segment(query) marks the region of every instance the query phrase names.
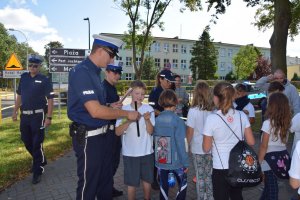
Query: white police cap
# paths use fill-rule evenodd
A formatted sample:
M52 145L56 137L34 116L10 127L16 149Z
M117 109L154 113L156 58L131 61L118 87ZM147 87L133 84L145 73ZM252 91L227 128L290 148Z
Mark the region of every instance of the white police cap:
M124 42L122 40L115 38L107 36L105 36L101 34L94 34L93 36L94 40L94 44L97 44L101 46L107 47L112 50L115 55L118 55L119 49L122 45Z

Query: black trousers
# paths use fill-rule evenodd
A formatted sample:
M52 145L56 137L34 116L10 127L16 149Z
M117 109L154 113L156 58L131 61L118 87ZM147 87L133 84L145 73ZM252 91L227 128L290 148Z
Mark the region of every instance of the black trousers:
M112 194L113 176L112 172L113 170L112 163L113 141L114 135L114 131L108 130L107 133L86 138L84 145L79 145L75 137L72 138L74 151L77 158L77 168L78 182L77 189L76 200L90 200L94 199L105 200L112 200Z
M112 163L113 169L113 177L116 173L120 162L120 156L122 145L121 140L121 136L114 135L113 153L113 159Z
M230 200L243 200L242 193L242 188L240 187L233 187L230 185L228 183L225 178L228 172L228 170L220 169L213 169L212 175L213 193L214 200L229 200L230 197Z
M43 167L46 163L46 159L43 148L43 143L45 135L44 120L44 113L36 113L38 114L26 115L21 114L20 119L20 123L21 139L23 142L27 150L31 155L33 159L32 170L33 174L37 174L39 175L43 173L44 172L44 168Z

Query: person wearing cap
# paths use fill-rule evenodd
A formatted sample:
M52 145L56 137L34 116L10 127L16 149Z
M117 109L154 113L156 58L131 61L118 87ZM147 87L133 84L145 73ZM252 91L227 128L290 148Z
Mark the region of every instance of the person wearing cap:
M129 120L137 120L140 116L137 111L127 111L116 109L106 106L106 94L101 82L100 73L102 68L106 68L108 64L112 63L120 47L124 43L120 40L115 38L105 36L101 34L95 34L93 45L90 55L84 60L73 68L69 73L68 98L68 117L72 122L70 125L70 134L72 137L73 147L77 160L77 169L78 181L76 195L76 200L95 199L103 199L107 200L112 199L113 173L112 160L114 136L114 126L110 124L110 120L116 119L121 117L125 117Z
M25 147L32 157L33 161L31 170L33 174L32 183L37 185L41 180L41 176L44 171L44 167L47 163L43 148L43 143L45 135L45 128L51 125L54 93L51 81L45 76L39 73L43 60L40 56L35 55L31 55L28 60L28 66L29 72L22 73L18 88L16 101L12 117L13 121L16 121L19 109L20 109L20 125L21 139L24 143Z
M121 109L123 104L119 101L120 99L115 86L120 78L123 70L122 69L121 63L117 63L116 60L114 64L110 64L106 67L105 74L105 78L102 83L103 88L105 89L107 106L117 109ZM113 162L112 166L113 172L113 176L115 175L119 165L120 161L120 156L122 145L121 141L121 137L114 134L113 153ZM112 189L112 196L115 197L121 196L123 195L123 191L119 191L114 186ZM111 125L115 125L116 124L116 120L114 119L109 121Z
M175 81L173 73L168 69L163 69L157 74L156 83L156 87L150 92L148 100L150 106L151 105L152 106L155 112L155 117L156 117L165 109L158 104L159 97L162 92L167 89L173 89L174 85L173 82ZM159 184L157 180L157 168L154 168L154 181L151 186L152 186L152 189L157 190L159 190Z

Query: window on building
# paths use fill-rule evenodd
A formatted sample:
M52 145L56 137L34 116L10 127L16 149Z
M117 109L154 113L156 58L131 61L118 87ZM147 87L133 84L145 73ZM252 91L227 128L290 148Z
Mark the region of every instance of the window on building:
M132 65L132 57L126 57L126 65L124 66L128 67L131 67Z
M220 47L219 52L220 57L225 57L225 48L221 48Z
M182 44L181 47L181 52L182 54L186 54L187 52L187 46L184 44Z
M224 71L225 69L225 62L221 62L220 65L220 71Z
M136 65L139 66L140 66L141 60L141 58L140 57L136 57Z
M232 57L233 55L233 50L232 49L228 49L228 57Z
M176 53L178 52L178 44L173 44L173 52Z
M177 59L173 59L172 62L172 68L178 68L178 60Z
M186 62L187 64L186 60L181 60L181 69L184 69L184 71L187 67Z
M125 80L132 80L132 74L130 73L125 73Z
M169 52L169 43L164 43L164 52Z
M122 57L116 56L116 60L118 61L122 61Z
M164 64L163 62L164 66L165 67L169 67L170 61L169 63L169 59L164 59Z
M229 63L227 66L227 70L230 71L232 71L232 65Z
M158 68L160 68L160 58L155 58L155 66Z
M159 42L155 42L154 45L154 51L156 52L160 52L160 43Z

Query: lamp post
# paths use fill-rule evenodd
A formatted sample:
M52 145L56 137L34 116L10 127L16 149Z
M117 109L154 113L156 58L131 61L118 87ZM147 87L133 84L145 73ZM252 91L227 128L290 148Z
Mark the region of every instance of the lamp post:
M27 45L26 52L26 68L28 71L28 45L29 47L28 43L28 39L24 33L22 31L11 28L7 29L10 31L15 31L20 33L25 37L26 41L26 47Z
M90 22L89 17L82 19L85 20L89 21L88 22L88 36L89 48L90 50Z

